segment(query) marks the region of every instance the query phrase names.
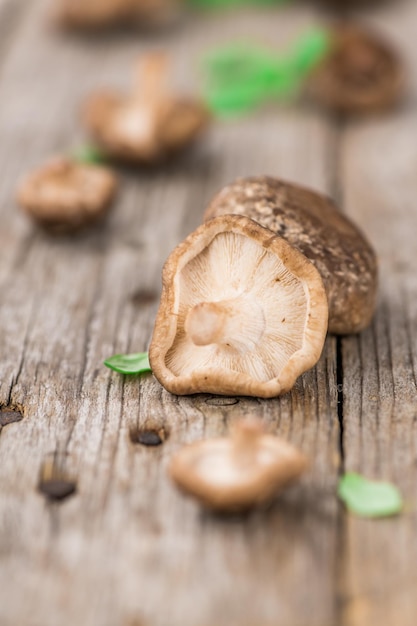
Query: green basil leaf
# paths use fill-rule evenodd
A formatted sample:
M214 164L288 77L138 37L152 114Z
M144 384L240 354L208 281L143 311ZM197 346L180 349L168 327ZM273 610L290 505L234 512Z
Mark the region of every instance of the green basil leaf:
M339 497L345 504L349 511L359 516L372 518L392 516L400 513L403 507L403 499L398 489L393 484L386 482L372 481L367 479L359 474L353 473L347 473L340 479L338 487L338 493Z
M104 365L117 372L124 374L142 374L152 371L149 363L148 352L143 353L129 354L123 354L115 355L104 361Z
M76 149L72 153L72 158L79 163L92 164L101 164L105 162L105 156L95 147L91 145L83 145Z
M289 52L278 55L272 50L246 43L237 43L218 48L213 52L205 56L203 67L205 75L205 100L215 115L228 116L249 112L264 103L273 100L287 101L297 94L309 73L324 59L331 49L331 34L324 28L315 28L302 35Z

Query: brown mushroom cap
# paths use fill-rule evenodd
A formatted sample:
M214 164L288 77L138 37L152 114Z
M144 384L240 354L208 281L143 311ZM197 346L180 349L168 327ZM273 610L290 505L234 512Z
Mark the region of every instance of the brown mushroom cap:
M355 113L353 114L369 113L389 108L398 102L404 92L405 79L403 66L395 51L379 36L351 25L342 25L334 29L333 49L312 74L308 84L309 93L321 104L332 111L344 114Z
M305 257L283 239L245 217L228 215L211 220L201 226L173 251L165 265L163 273L163 290L150 347L150 362L154 375L168 391L179 395L206 392L224 395L239 395L274 397L289 390L299 375L314 365L320 357L327 330L328 315L327 300L320 274Z
M170 476L180 489L196 498L206 506L217 511L230 512L241 512L270 501L282 490L301 475L307 467L307 461L303 454L285 441L269 434L254 420L240 420L234 426L231 437L199 441L181 448L173 457L169 468Z
M58 158L37 170L26 178L19 187L17 195L18 201L28 214L44 227L58 232L75 230L94 222L104 215L115 193L117 185L115 177L111 171L101 166L77 163L67 158Z
M95 141L105 153L120 160L150 164L158 162L191 143L208 126L209 112L203 103L190 97L174 96L169 93L164 85L167 72L167 61L164 55L155 53L146 56L140 65L139 81L133 93L126 96L110 92L100 92L92 95L87 101L84 108L84 122Z
M93 28L106 26L127 20L131 10L132 0L56 0L53 12L54 19L61 24L67 27L72 27Z
M131 23L135 21L149 23L165 22L177 13L179 4L174 0L56 0L53 12L54 20L63 26L70 28L97 29L110 27L121 24Z
M358 333L370 323L375 309L377 284L377 260L371 245L357 227L337 210L331 199L314 191L273 178L264 176L239 179L219 192L211 202L205 214L207 220L219 215L236 214L247 216L285 239L313 263L322 277L329 303L329 331L338 334Z

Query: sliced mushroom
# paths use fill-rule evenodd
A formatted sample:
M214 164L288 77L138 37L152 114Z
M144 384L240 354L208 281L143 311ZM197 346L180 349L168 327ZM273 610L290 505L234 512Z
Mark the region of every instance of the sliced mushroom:
M200 392L267 397L274 397L290 389L299 375L314 365L320 357L326 335L328 319L327 299L320 274L309 260L283 239L245 217L226 215L212 220L201 226L176 248L165 264L163 275L163 291L150 348L150 361L154 374L167 390L178 395Z
M97 29L110 27L124 24L141 23L150 24L162 22L166 22L178 13L179 3L173 0L56 0L53 11L53 17L58 23L67 28Z
M181 448L173 457L169 469L170 475L179 488L196 498L206 506L217 511L228 512L241 512L269 502L276 497L278 493L301 476L307 467L307 461L303 454L287 442L265 432L260 424L253 420L241 420L236 422L232 431L232 437L199 441Z
M167 70L167 58L162 54L153 53L145 57L140 65L139 79L133 93L127 96L123 96L110 92L101 92L90 97L86 103L84 114L85 122L94 139L104 152L113 157L127 161L152 164L158 162L191 143L208 126L209 114L204 104L192 98L171 95L165 85Z
M327 293L329 308L329 331L338 334L357 333L369 325L375 310L377 285L377 260L371 245L357 227L346 217L337 210L331 199L314 191L270 177L252 177L239 179L219 192L212 201L205 214L205 220L221 215L234 214L245 215L282 237L311 261L320 273Z
M73 231L96 221L105 214L115 193L117 185L115 177L111 171L101 166L94 165L80 164L66 158L59 158L42 167L27 177L19 187L17 196L20 204L30 216L45 228L58 232Z
M308 84L309 93L321 104L327 108L338 113L347 114L369 113L389 108L399 101L404 92L405 76L403 65L397 54L386 41L373 33L351 25L342 25L334 29L333 49L312 74Z

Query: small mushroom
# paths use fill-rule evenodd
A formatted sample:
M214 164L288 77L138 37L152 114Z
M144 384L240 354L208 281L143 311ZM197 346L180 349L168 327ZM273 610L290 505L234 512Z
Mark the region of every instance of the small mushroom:
M177 14L179 5L173 0L56 0L53 11L53 17L56 22L66 28L85 29L98 29L121 25L130 25L135 23L150 24L165 23Z
M106 212L115 193L117 185L116 178L110 170L101 166L77 163L67 158L59 158L48 163L27 177L20 185L17 195L18 202L27 213L42 226L54 232L64 232L76 230L100 219Z
M242 512L272 501L284 488L300 477L307 467L307 461L304 455L287 442L275 436L266 433L257 420L240 420L235 423L231 437L203 440L188 445L179 450L173 457L169 468L170 476L180 489L196 498L203 504L211 509L221 512Z
M95 141L106 154L120 160L148 164L156 163L185 147L197 138L207 126L209 118L208 111L203 103L191 97L173 96L165 86L167 71L167 57L162 54L154 53L146 56L140 64L139 79L132 94L125 96L109 92L102 92L91 96L86 103L84 111L84 118L86 125Z
M247 217L224 215L202 225L174 250L164 266L162 295L149 352L151 366L154 374L167 390L178 395L207 392L223 395L238 395L273 397L290 390L299 375L314 365L320 357L327 331L328 313L326 293L319 273L311 262L293 246Z
M312 97L323 106L337 113L346 114L362 114L375 112L390 108L399 101L404 92L405 79L403 65L396 53L387 42L377 35L352 25L341 25L334 28L332 50L310 76L307 89Z
M270 177L263 176L239 179L219 192L213 199L205 213L205 220L221 215L232 214L245 215L283 238L312 262L321 275L327 294L329 309L329 332L339 334L350 334L359 332L369 325L375 310L377 286L377 260L372 247L360 230L345 216L339 212L331 199L314 191Z
M347 8L351 8L359 6L362 8L365 7L374 6L378 4L382 4L386 3L386 0L313 0L313 2L330 6L333 8L338 8L341 10L346 10Z

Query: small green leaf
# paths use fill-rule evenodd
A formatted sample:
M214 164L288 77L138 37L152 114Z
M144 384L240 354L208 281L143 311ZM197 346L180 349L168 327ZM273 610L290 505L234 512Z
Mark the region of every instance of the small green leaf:
M309 74L330 52L332 44L332 38L329 30L319 28L309 30L297 43L291 53L291 59L294 70L300 77Z
M100 164L105 162L105 158L103 154L95 147L91 145L86 144L75 149L72 153L72 158L76 161L80 163L91 164Z
M205 99L212 111L218 116L229 116L249 112L264 103L273 100L287 101L296 95L309 74L325 57L331 49L331 35L326 29L315 28L302 35L288 52L278 55L275 51L268 48L256 46L246 42L237 43L218 48L204 58L205 85Z
M117 372L124 374L142 374L152 371L149 363L148 352L143 353L129 354L123 354L115 355L104 361L104 365Z
M392 516L400 513L403 507L403 500L399 491L395 485L387 482L372 481L354 472L347 473L340 479L338 487L338 493L339 497L350 511L358 516L371 518Z

